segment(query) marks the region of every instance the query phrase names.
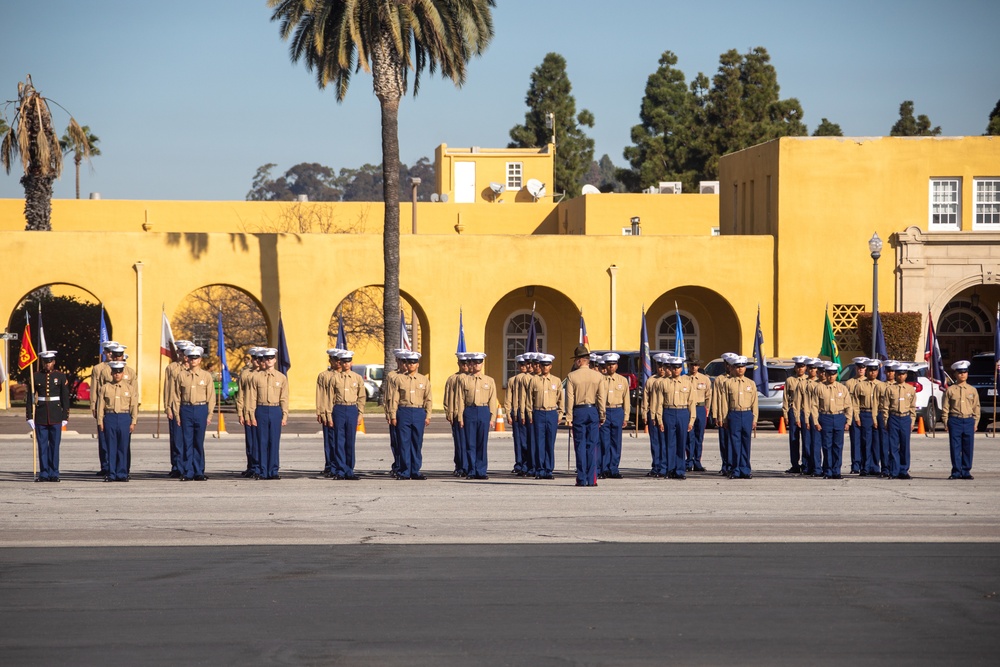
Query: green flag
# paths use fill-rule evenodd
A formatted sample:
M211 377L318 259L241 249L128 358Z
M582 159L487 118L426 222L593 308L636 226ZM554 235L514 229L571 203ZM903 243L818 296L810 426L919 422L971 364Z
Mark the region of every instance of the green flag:
M832 326L828 312L825 312L825 319L822 343L819 355L821 357L825 356L835 363L840 364L839 350L835 340Z

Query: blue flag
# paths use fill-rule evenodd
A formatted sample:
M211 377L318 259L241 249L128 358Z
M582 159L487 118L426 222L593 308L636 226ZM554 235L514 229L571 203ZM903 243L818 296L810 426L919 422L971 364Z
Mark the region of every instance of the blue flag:
M346 350L348 349L346 339L346 334L342 312L342 309L338 314L338 332L335 347L339 349Z
M109 340L104 313L103 303L101 307L99 334L99 360L102 362L107 361L104 353L104 346Z
M221 365L220 374L220 389L222 398L227 399L230 397L229 388L231 380L231 375L228 366L224 339L222 314L220 309L218 312L218 353Z
M640 381L640 387L643 387L652 375L652 371L646 319L644 309L642 313L641 324L640 357L640 367L639 371Z
M279 312L278 334L277 357L276 365L279 371L286 375L291 366L290 358L282 320Z
M683 328L679 311L675 301L675 312L676 316L675 325L675 339L674 356L683 360L683 370L682 374L687 374L687 357L683 333Z
M766 365L766 357L764 356L763 349L764 340L760 322L760 311L758 306L755 337L753 353L756 369L754 375L754 381L757 386L758 392L765 396L769 396L769 386L768 373Z
M880 316L878 312L873 313L873 321L875 344L875 358L884 363L888 359L886 345ZM879 370L878 379L884 382L886 379L886 374L884 366L880 365Z
M456 353L462 353L467 352L464 331L463 316L460 308L460 318L458 338Z

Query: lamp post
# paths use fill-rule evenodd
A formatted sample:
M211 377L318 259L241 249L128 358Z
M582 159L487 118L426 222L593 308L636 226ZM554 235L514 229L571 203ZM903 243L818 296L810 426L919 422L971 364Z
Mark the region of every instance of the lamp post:
M873 262L873 306L872 339L872 358L877 358L876 343L876 332L874 319L877 315L878 311L878 260L880 257L883 244L876 231L869 241L868 245Z

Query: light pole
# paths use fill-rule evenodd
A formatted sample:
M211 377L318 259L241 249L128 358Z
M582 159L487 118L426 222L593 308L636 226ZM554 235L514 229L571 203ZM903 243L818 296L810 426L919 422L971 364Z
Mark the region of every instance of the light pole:
M872 332L872 359L877 358L875 318L878 313L878 260L880 256L883 243L876 232L869 241L868 245L873 262L873 309Z

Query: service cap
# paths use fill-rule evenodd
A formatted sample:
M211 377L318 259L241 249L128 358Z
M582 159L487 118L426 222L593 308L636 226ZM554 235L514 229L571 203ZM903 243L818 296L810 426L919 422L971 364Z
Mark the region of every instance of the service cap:
M970 362L966 360L957 361L951 365L952 370L959 372L968 372L970 366Z

